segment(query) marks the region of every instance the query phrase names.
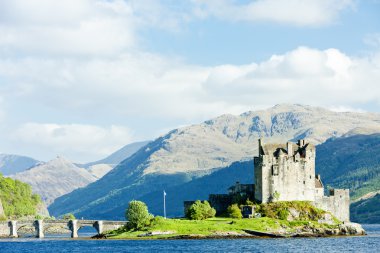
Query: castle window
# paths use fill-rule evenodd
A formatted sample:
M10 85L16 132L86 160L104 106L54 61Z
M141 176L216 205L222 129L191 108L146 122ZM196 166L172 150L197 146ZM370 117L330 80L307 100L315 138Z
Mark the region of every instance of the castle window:
M312 178L311 174L310 176L310 180Z
M303 184L305 184L305 181L303 181Z
M279 173L279 166L277 165L273 165L272 168L272 174L273 176L277 176Z

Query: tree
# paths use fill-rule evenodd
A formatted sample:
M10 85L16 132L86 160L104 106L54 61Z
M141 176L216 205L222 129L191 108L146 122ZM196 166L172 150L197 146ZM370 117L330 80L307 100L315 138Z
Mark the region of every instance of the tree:
M128 221L128 226L134 229L139 229L143 228L148 225L149 222L153 215L149 214L148 209L145 203L141 201L131 200L133 201L130 201L127 209L126 210L126 218Z
M75 220L76 218L72 213L68 213L64 215L63 214L63 219L66 220Z
M214 208L211 207L208 201L204 201L202 202L199 200L196 201L191 205L189 209L187 210L186 215L187 218L193 220L201 220L209 218L215 217L216 212Z
M242 217L242 215L241 210L237 204L234 204L232 205L227 208L227 212L229 216L229 217L239 219L243 218Z

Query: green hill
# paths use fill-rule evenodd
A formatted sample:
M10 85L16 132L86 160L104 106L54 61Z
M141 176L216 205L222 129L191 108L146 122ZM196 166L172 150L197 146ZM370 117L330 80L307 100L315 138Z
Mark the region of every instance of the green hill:
M380 190L380 134L374 134L372 135L359 135L348 137L329 140L325 143L319 146L318 145L316 162L317 166L317 173L321 174L324 182L325 186L350 188L352 200L354 200L370 192L376 191Z
M9 178L5 178L0 173L0 199L2 203L5 215L9 218L14 218L26 216L31 215L36 215L37 211L37 207L41 200L39 196L40 195L32 194L31 187L27 184L20 181ZM5 217L1 217L4 219Z
M380 221L380 194L376 194L375 196L370 198L359 201L351 204L351 219L356 221L360 221L362 223L379 223Z
M326 187L343 188L350 188L351 200L354 201L366 194L380 190L380 134L374 134L372 135L358 135L347 137L332 139L317 147L316 169L318 173L322 175L322 179ZM353 221L366 222L380 222L380 216L378 215L369 219L364 218L380 212L380 206L379 197L377 196L355 203L351 204L351 217Z

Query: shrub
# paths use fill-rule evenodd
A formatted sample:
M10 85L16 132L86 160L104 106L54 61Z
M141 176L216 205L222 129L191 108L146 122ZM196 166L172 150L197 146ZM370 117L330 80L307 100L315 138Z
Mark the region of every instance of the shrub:
M215 217L216 212L214 208L211 207L208 201L204 201L202 202L198 200L193 203L187 211L186 216L188 219L195 220L201 220L209 218Z
M242 215L241 210L237 204L234 204L232 205L227 208L227 212L229 216L229 217L239 219L243 218L242 217Z
M164 224L165 220L165 218L161 216L155 216L155 217L151 219L150 224L151 226L155 225L159 225L157 226Z
M125 214L128 221L128 225L130 228L137 229L137 230L145 227L150 224L149 223L152 216L153 215L149 214L148 209L145 203L140 201L132 200L134 201L129 202L129 204Z
M282 220L287 220L289 213L290 212L286 209L280 209L278 212L278 218Z
M255 203L248 198L247 197L247 201L246 199L245 205L248 205L253 206Z
M72 213L68 213L62 216L64 217L61 217L65 220L75 220L76 218Z

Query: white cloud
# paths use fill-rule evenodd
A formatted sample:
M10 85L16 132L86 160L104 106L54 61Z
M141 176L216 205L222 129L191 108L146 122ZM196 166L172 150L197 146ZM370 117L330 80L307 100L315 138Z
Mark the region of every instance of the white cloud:
M16 0L11 1L1 0L0 5L0 45L3 54L21 54L45 56L60 55L71 56L75 55L80 56L90 55L105 56L114 55L134 46L136 41L134 27L133 13L131 8L126 2L119 0L112 1L90 0L83 0L79 1L73 0L64 1L32 0L28 1Z
M329 106L350 105L354 107L368 103L380 104L380 88L377 81L380 77L379 55L362 58L356 58L350 57L335 49L320 50L301 47L281 55L273 55L269 60L248 66L223 66L213 68L203 86L209 95L210 101L227 101L231 104L239 104L243 105L256 104L298 103Z
M228 0L192 0L196 5L194 13L200 17L214 16L223 19L234 21L244 21L253 22L268 21L283 24L287 24L299 26L318 26L330 24L335 22L341 11L350 8L354 7L354 0L310 0L306 1L302 0L258 0L246 1L246 3L238 3L238 1Z
M368 34L364 39L364 43L365 43L370 46L377 48L380 48L380 33L375 33L373 34Z
M224 65L212 67L204 67L188 65L180 61L153 54L142 53L124 54L119 57L111 59L75 60L55 60L27 59L11 61L0 61L0 75L5 76L9 83L3 85L3 96L9 101L16 97L27 103L38 104L56 111L74 112L87 117L89 112L95 112L100 118L111 114L115 117L136 117L185 120L189 122L228 112L236 113L250 108L253 104L270 105L281 103L300 103L327 106L338 106L342 105L354 107L372 103L380 103L380 87L376 84L380 77L380 57L376 54L367 57L357 58L348 56L336 49L322 50L300 47L280 55L274 55L265 61L246 65Z
M132 134L130 130L124 127L112 125L106 128L92 125L76 124L44 124L31 122L26 123L14 130L11 134L11 139L19 145L21 149L30 150L34 150L32 155L36 155L40 152L47 154L51 157L58 155L63 154L76 162L81 162L90 161L96 157L104 157L125 145L131 142Z

